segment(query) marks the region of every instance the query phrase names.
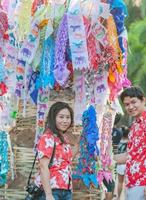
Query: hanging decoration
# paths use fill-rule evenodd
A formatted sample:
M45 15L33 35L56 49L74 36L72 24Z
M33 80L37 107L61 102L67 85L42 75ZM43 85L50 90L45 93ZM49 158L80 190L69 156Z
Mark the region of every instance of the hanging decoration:
M75 125L83 124L82 123L82 114L86 108L86 96L85 81L85 77L83 73L81 71L81 74L78 73L74 74L74 83L75 81L74 86L75 96L74 113L74 121Z
M48 112L49 100L49 96L52 90L60 91L69 87L73 89L75 97L74 105L75 121L75 125L83 125L83 129L80 146L81 148L81 156L75 176L82 179L87 187L92 183L97 187L98 181L94 174L97 174L96 164L92 156L96 150L95 144L98 139L98 130L95 121L101 129L99 131L101 139L100 144L100 162L103 169L99 171L98 176L99 183L105 177L109 182L111 172L109 169L111 165L111 157L110 153L111 142L110 133L113 125L114 115L107 109L107 105L114 105L114 111L119 110L117 100L119 94L123 88L129 86L130 82L127 78L127 50L128 46L127 37L127 32L124 24L127 11L125 3L121 0L107 0L103 2L102 0L89 0L85 1L75 0L60 0L56 1L38 0L29 1L15 0L2 0L2 6L0 6L0 113L1 127L5 128L9 126L13 126L17 117L19 101L22 100L23 104L23 115L25 118L27 101L36 105L36 130L35 145L43 132L45 124L46 114ZM94 114L97 113L97 118Z
M42 52L41 63L40 62L41 67L39 77L36 84L37 88L46 88L48 86L52 89L54 87L55 81L53 70L54 70L54 56L55 48L54 48L55 46L53 38L51 37L52 36L48 37L48 39L44 41L43 54Z
M45 90L41 88L40 88L38 92L37 107L37 115L36 124L37 122L36 127L36 131L35 144L37 144L38 139L39 139L43 132L45 127L45 121L48 108L49 96L49 90L47 87L46 90Z
M56 81L60 84L58 85L64 86L66 83L69 76L69 70L67 68L67 64L68 64L65 57L65 53L67 45L68 38L67 27L67 17L66 13L65 13L59 26L57 33L55 47L55 59L54 74Z
M102 117L105 111L106 104L109 98L109 94L108 81L108 73L106 71L102 70L101 69L97 75L96 75L95 79L94 90L95 102L96 108L98 112L97 120L97 124L100 125L101 123Z
M33 16L35 12L36 12L38 8L44 4L47 5L48 1L46 0L33 0L31 11L32 12L32 16Z
M5 47L5 43L8 35L7 36L8 26L8 20L7 16L5 12L2 8L1 3L0 5L0 96L2 96L7 93L8 88L7 87L5 81L6 76L5 72L4 63Z
M72 56L72 60L74 69L78 69L89 68L89 62L87 46L86 36L84 24L83 17L81 11L80 2L77 0L71 0L70 5L68 11L67 17L68 21L68 28L70 44L71 52Z
M112 162L112 130L114 122L116 112L109 106L107 106L101 122L100 133L100 147L99 164L99 170L97 175L99 182L99 184L101 184L104 178L105 178L108 183L111 182L112 182L112 175L114 166Z
M80 147L80 157L76 168L74 172L73 177L75 179L81 179L85 185L89 188L92 183L95 187L98 187L98 181L96 175L97 174L96 167L96 163L94 157L95 153L97 155L99 155L99 150L96 145L96 143L99 138L98 132L98 128L96 124L96 112L94 107L92 106L91 106L85 111L84 112L82 117L83 129L83 130L81 134Z
M0 3L0 44L2 41L3 40L7 39L7 33L6 33L8 29L8 20L6 12L4 11ZM2 54L2 50L4 47L0 45L0 51Z
M30 30L31 14L31 7L32 1L28 0L22 1L24 0L19 0L17 3L15 10L15 15L17 26L18 31L19 35L17 35L17 38L20 42L24 40L26 36L29 32Z
M7 137L7 133L4 131L0 131L0 186L6 185L5 184L7 181L7 174L9 169L8 154L8 146Z

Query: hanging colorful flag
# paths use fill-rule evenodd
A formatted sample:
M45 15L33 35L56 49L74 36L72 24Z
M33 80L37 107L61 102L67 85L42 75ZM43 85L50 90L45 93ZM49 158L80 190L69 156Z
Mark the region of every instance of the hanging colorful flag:
M86 36L84 24L83 17L81 10L80 3L78 0L72 0L70 3L70 5L67 13L68 29L69 38L70 46L71 51L72 59L74 70L77 69L89 68L89 62L87 46Z

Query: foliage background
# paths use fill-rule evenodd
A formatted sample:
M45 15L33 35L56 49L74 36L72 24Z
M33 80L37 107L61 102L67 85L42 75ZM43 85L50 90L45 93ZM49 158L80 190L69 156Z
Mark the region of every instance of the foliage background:
M126 5L127 4L129 16L126 19L126 27L128 31L129 48L128 57L128 76L130 80L131 80L133 85L139 85L144 91L146 95L146 0L125 0Z

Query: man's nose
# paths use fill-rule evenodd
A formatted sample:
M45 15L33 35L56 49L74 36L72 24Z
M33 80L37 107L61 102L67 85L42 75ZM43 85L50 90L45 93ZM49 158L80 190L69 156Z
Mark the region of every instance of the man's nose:
M129 109L132 109L133 108L133 104L129 104Z

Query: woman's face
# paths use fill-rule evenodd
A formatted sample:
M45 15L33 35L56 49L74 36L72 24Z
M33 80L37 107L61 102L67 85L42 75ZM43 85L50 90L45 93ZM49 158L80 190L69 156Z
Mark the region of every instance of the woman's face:
M60 110L56 116L56 127L59 131L64 132L65 131L70 127L71 123L71 117L70 112L67 108L63 108L65 109Z

